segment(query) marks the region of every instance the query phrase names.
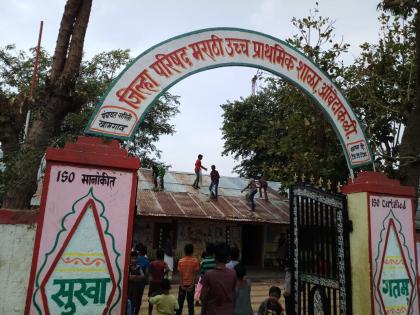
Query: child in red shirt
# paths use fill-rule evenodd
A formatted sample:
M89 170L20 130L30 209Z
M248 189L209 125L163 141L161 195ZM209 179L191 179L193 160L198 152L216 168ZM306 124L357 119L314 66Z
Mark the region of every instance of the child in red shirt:
M207 171L207 168L203 166L202 167L201 161L203 157L203 155L199 154L197 159L195 163L195 171L196 177L194 182L192 186L196 189L199 189L199 185L198 187L200 176L200 170L203 169Z
M149 292L148 296L151 297L157 295L162 294L162 287L161 289L162 282L165 276L169 270L168 265L164 261L164 252L161 248L156 251L156 260L152 261L149 266L149 273L151 277L149 285ZM153 310L153 304L149 302L149 315L151 315Z

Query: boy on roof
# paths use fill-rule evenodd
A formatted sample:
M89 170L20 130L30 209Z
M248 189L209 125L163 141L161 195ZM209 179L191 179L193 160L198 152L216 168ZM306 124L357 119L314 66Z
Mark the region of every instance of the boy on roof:
M203 166L202 167L201 161L203 157L203 155L199 154L197 159L195 163L195 171L196 177L194 182L192 186L196 189L200 189L199 188L200 173L201 169L203 169L207 171L207 168Z
M241 190L241 193L248 189L247 199L250 201L251 205L251 210L254 211L255 211L255 203L254 198L256 193L258 192L257 187L256 180L253 178L251 178L248 183L248 184L245 188Z
M159 188L158 186L158 182L157 180L159 176L159 172L158 165L154 163L152 165L152 176L154 185L154 189L156 192Z
M259 177L258 175L258 180L257 185L259 192L260 198L263 198L262 191L264 192L264 197L265 201L268 201L268 197L267 192L268 184L264 177L261 174Z
M215 165L212 165L211 167L212 171L210 173L211 183L209 187L210 192L211 194L211 198L214 198L216 201L218 197L218 188L220 176L217 170L216 169ZM214 187L214 192L213 190Z
M164 177L166 172L166 168L162 165L159 165L158 168L158 174L160 186L161 191L162 190L164 190Z

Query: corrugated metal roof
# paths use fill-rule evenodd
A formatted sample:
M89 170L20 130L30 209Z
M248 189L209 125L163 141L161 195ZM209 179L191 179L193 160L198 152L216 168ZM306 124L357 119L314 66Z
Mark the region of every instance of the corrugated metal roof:
M221 176L219 184L219 198L217 202L209 199L209 188L210 180L208 175L203 175L203 182L199 191L191 187L195 174L183 172L167 172L164 177L165 187L165 192L153 192L152 170L146 169L140 169L138 173L138 191L137 202L139 215L152 216L161 216L195 218L206 218L220 220L253 221L277 223L289 223L289 205L288 200L281 197L276 193L281 186L281 183L268 181L268 190L269 202L259 199L256 194L256 213L251 213L241 190L247 184L247 180L243 178ZM43 177L38 180L37 190L31 200L31 206L39 208L42 192ZM420 197L416 214L416 229L420 231Z
M210 179L209 175L203 175L202 182L198 191L191 186L196 175L192 173L178 172L166 172L164 179L164 191L153 191L153 186L152 171L148 169L140 169L138 173L139 176L137 202L138 207L137 214L143 216L173 217L182 218L194 218L250 222L264 222L285 224L289 222L289 207L288 200L280 196L277 192L280 184L275 182L268 182L268 202L260 198L258 194L256 196L256 211L251 213L250 208L244 196L246 195L240 191L247 185L248 180L243 178L226 177L222 176L219 182L219 197L217 201L210 199L210 192L208 188L210 184Z
M209 175L203 175L203 179L199 190L193 189L192 184L196 174L181 172L166 172L164 179L165 191L153 191L154 186L152 176L152 171L148 169L139 169L138 174L137 215L144 216L189 218L253 222L265 222L281 224L287 224L289 220L289 207L288 200L276 193L279 186L277 182L268 182L268 202L256 195L256 212L251 212L242 190L247 184L248 180L241 178L227 177L221 176L219 183L219 199L215 201L210 199L209 185L210 181ZM31 201L31 206L39 206L42 193L42 179L38 183L38 188Z

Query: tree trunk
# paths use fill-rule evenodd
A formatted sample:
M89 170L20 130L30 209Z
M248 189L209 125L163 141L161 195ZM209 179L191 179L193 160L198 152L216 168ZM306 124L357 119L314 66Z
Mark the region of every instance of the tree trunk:
M15 159L6 169L10 176L6 193L3 199L3 207L17 209L29 208L31 198L37 187L37 174L42 156L50 141L51 137L59 131L60 125L66 114L80 108L81 102L74 93L76 79L78 75L83 52L83 45L91 9L92 0L67 0L57 40L50 77L47 81L33 110L33 118L24 143L20 146Z
M416 193L418 196L418 191L420 172L420 16L418 7L415 17L416 21L416 98L415 105L408 118L408 121L402 139L400 149L401 164L400 165L400 177L403 184L413 186L416 188ZM417 195L416 197L416 204L417 202Z
M0 136L1 148L5 156L7 156L14 152L18 150L20 141L21 133L23 129L26 117L27 110L28 104L28 99L22 96L18 96L13 102L9 99L0 97Z

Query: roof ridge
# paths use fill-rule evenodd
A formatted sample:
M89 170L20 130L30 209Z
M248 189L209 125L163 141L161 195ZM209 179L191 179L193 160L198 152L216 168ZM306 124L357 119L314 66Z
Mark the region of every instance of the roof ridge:
M191 175L195 176L195 173L191 172L184 171L168 170L167 171L168 173L177 174ZM220 175L220 177L226 178L239 179L243 180L247 180L250 178L240 177L241 176L236 177L234 176ZM141 167L140 169L139 167L139 171L143 170L152 171L152 169L148 168ZM201 175L204 176L210 176L210 174L205 174L205 173Z

